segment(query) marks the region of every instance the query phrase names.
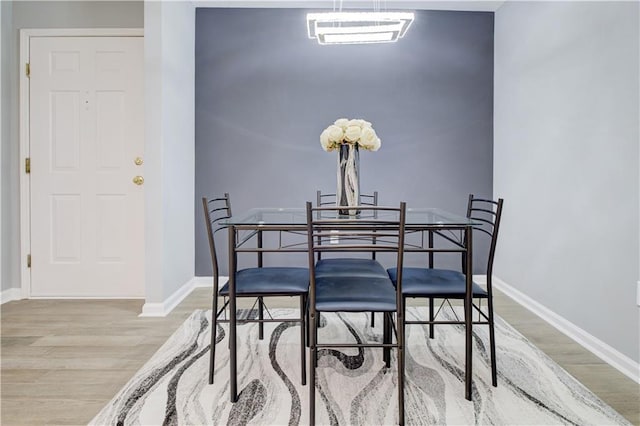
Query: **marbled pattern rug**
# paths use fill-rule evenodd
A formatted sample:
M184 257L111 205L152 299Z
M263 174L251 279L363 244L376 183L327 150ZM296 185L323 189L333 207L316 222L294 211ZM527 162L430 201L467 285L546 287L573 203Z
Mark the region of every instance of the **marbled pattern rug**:
M287 425L308 424L308 386L300 386L299 327L294 323L266 323L264 340L258 340L257 324L244 324L238 328L238 376L239 402L229 403L229 378L227 326L221 327L217 344L215 383L208 386L209 338L210 310L194 312L145 365L90 423L97 425L129 424L134 425L217 425L226 424ZM407 424L424 425L460 424L539 425L565 424L578 425L629 424L625 419L592 393L505 322L496 318L498 370L498 388L492 387L487 353L488 335L486 326L474 326L473 403L464 399L464 328L460 326L437 325L435 339L429 339L425 326L407 326L408 351L406 358L405 407ZM397 404L395 351L390 369L385 369L380 349L319 350L316 402L317 424L383 425L397 423ZM380 340L382 317L373 330L369 325L369 314L324 315L318 341ZM294 310L273 310L274 316L295 316ZM424 318L425 311L410 308L409 318L419 314Z

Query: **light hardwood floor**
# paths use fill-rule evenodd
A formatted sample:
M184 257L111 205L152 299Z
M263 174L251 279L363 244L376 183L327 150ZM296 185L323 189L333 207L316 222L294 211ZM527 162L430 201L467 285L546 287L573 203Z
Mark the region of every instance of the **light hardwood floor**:
M1 323L1 389L0 425L38 424L86 424L113 396L195 309L209 308L210 290L197 289L166 318L138 318L143 302L139 300L90 301L86 300L28 300L6 303L0 307ZM496 292L495 298L496 312L574 376L634 424L640 425L640 386L620 373L504 295ZM292 302L281 302L282 306L294 306Z

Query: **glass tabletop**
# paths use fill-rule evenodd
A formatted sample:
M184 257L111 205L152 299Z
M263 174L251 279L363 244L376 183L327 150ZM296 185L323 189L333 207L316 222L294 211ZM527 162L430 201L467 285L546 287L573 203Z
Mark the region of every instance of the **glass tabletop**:
M306 226L306 209L302 208L254 208L234 216L221 222L221 225L245 226ZM438 226L461 226L476 225L480 223L471 219L437 208L407 208L406 221L406 226ZM365 221L372 220L397 220L397 212L392 212L377 211L375 218L369 212L356 215L355 218ZM322 212L322 219L333 219L340 218L335 211ZM349 219L354 219L354 216L343 216Z

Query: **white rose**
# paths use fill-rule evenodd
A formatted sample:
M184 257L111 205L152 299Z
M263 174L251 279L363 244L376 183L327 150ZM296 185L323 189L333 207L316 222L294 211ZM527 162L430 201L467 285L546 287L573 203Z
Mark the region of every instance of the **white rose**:
M370 127L366 127L362 129L359 143L363 148L369 150L373 150L375 143L378 138L374 130Z
M361 134L361 130L360 126L356 125L352 125L348 126L344 133L345 139L349 142L353 143L357 142L360 138Z
M328 138L330 142L341 143L344 137L344 132L342 128L336 125L330 125L326 130Z
M349 125L356 125L362 128L363 129L372 127L371 123L362 119L354 119L349 121Z
M348 126L349 120L345 118L340 118L334 122L334 125L341 127L344 131Z
M381 146L381 141L380 139L376 137L376 140L374 142L373 147L369 150L373 151L377 151Z
M329 139L329 134L328 129L326 129L321 133L320 138L320 142L322 147L325 151L330 152L332 149L331 143Z

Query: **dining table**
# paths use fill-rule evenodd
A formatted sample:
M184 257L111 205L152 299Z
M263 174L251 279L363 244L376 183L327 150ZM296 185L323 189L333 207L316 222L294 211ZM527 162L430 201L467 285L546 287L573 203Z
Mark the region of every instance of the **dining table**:
M230 401L235 403L238 399L237 382L236 326L237 322L235 276L237 269L239 253L257 253L257 267L263 267L263 254L272 252L285 253L308 252L306 208L285 207L281 208L254 208L239 214L234 214L220 224L228 228L229 320ZM465 399L472 400L472 289L473 257L472 228L481 224L473 219L437 208L406 208L405 235L414 234L415 238L404 245L404 252L427 252L429 268L433 267L434 253L460 253L462 257L462 268L466 278L466 294L464 306L465 326ZM269 244L265 244L264 233L275 233L279 236ZM351 219L360 217L355 209L348 211L354 215L344 216ZM443 245L436 245L436 238L449 242ZM370 217L362 216L362 221L371 221Z

